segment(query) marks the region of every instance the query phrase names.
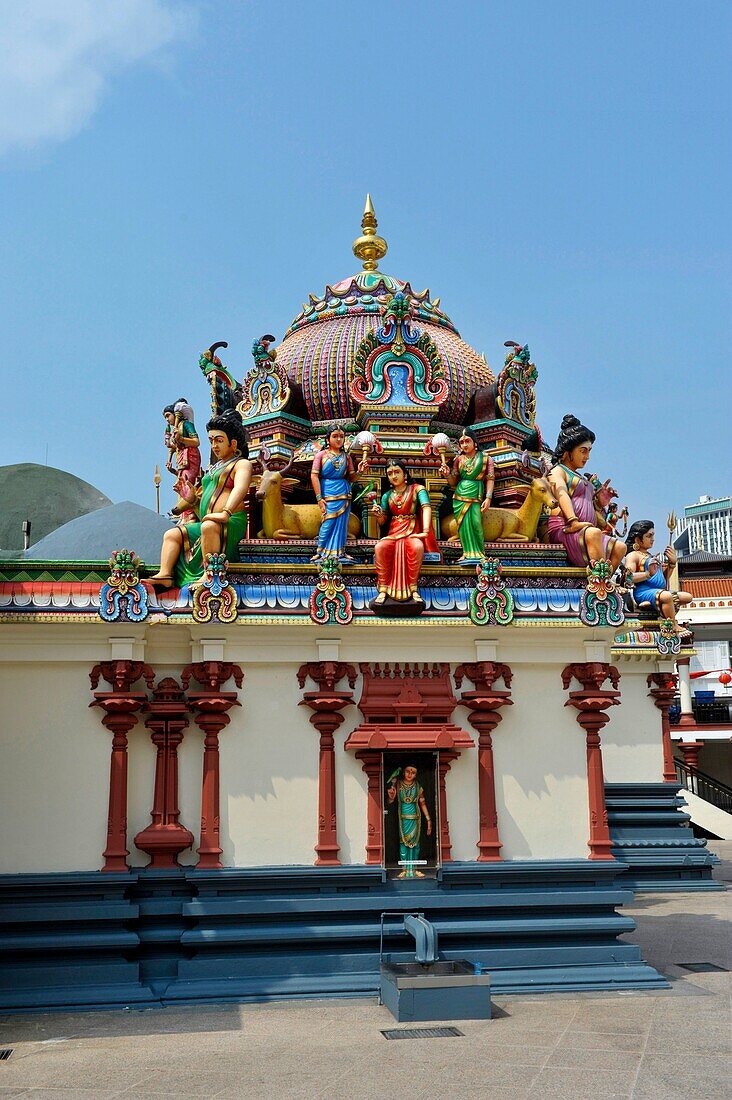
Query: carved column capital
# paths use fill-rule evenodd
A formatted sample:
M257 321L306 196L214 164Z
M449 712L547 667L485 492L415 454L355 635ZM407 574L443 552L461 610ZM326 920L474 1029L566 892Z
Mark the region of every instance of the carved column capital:
M576 679L582 686L583 691L588 692L592 690L600 691L604 683L609 679L614 690L618 687L620 676L617 667L603 662L580 662L568 664L562 672L563 685L566 691L570 686L572 679Z
M152 690L154 679L154 673L152 668L144 662L125 659L116 659L96 663L90 672L91 686L93 690L97 688L101 679L108 683L115 693L128 693L133 685L143 677L148 688Z
M328 660L313 662L308 662L301 665L297 673L297 677L300 688L304 688L307 679L309 678L316 682L320 691L334 691L337 684L343 679L347 677L351 690L355 687L357 675L355 666L350 663Z
M513 674L511 668L507 664L491 661L479 661L471 663L464 663L457 666L454 674L457 687L461 687L464 679L471 681L477 690L488 692L493 689L496 680L503 680L506 688L510 690Z
M188 690L191 680L194 679L207 692L214 693L220 690L221 686L233 677L238 689L243 686L243 673L240 667L234 663L215 660L207 660L189 664L182 669L181 680L184 689Z
M667 712L676 695L678 678L675 674L668 672L648 674L647 683L649 690L648 695L653 698L655 704L658 709Z
M479 744L485 744L486 737L490 740L490 735L501 720L500 707L513 705L510 690L497 689L494 685L499 680L503 680L506 689L510 689L512 678L512 671L508 665L490 661L483 661L474 663L459 665L455 671L455 681L458 689L466 678L475 685L474 690L461 692L458 701L470 711L469 721L483 739Z

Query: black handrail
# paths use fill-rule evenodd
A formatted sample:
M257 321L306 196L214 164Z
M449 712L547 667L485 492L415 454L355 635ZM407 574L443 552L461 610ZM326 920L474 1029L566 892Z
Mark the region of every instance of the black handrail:
M684 787L704 800L732 814L732 788L716 779L688 766L680 760L674 760L677 778Z

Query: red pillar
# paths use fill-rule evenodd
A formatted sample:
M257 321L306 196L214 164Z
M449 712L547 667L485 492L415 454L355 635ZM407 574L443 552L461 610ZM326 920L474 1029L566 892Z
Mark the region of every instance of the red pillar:
M619 681L619 673L615 667L601 662L588 662L567 665L562 673L563 686L568 689L573 678L580 682L582 689L578 691L571 691L566 706L573 706L577 711L577 721L584 730L586 735L587 766L590 831L588 844L591 860L613 860L604 792L604 781L600 732L610 718L605 712L608 708L619 703L620 691L602 688L605 681L609 679L615 689Z
M691 770L698 771L699 767L699 751L704 746L704 742L696 741L689 742L683 741L678 744L684 758L685 765Z
M220 812L219 808L220 788L219 732L230 722L228 711L239 704L236 691L222 691L221 686L233 677L238 688L243 685L243 673L239 666L228 662L214 661L201 661L185 667L181 677L184 689L188 689L192 678L202 687L188 691L188 703L194 714L194 720L204 733L204 748L201 803L201 832L196 869L219 869L223 866L220 859L222 852L220 844Z
M458 688L466 678L475 685L475 690L462 692L458 701L470 711L469 722L478 733L478 775L479 821L478 861L485 862L499 861L501 844L499 835L496 802L492 733L501 720L500 708L512 704L509 690L499 690L494 687L496 680L503 679L506 689L510 689L512 673L508 665L490 661L459 665L454 673Z
M137 713L147 705L147 694L143 691L133 691L132 687L142 676L151 688L154 674L151 668L142 662L127 660L113 660L96 664L90 672L91 688L96 689L101 678L111 685L112 691L94 692L94 700L89 706L99 706L104 712L102 723L112 734L106 846L103 853L104 862L102 870L106 872L124 872L129 869L127 861L127 802L128 744L127 735L137 721Z
M297 679L302 690L308 677L317 682L318 690L306 692L300 704L311 709L310 723L319 731L318 823L315 866L340 866L337 832L334 733L344 720L340 711L353 702L352 691L338 691L335 686L346 676L352 689L356 684L356 669L352 664L330 661L304 663L297 672Z
M438 754L439 798L440 830L440 851L442 863L452 861L449 820L447 814L446 781L446 775L449 770L453 761L459 757L459 752L440 750Z
M649 674L647 678L647 685L651 689L648 694L653 698L656 706L661 712L662 720L663 782L676 782L676 774L670 732L669 709L676 695L677 677L671 673L665 672Z
M152 857L149 867L159 869L177 867L179 853L193 844L194 835L179 822L180 811L178 805L178 747L183 738L183 731L188 726L187 705L183 690L173 678L165 677L155 688L148 708L150 713L145 724L151 731L151 739L157 750L153 802L150 825L135 837L135 845Z
M381 865L383 861L383 812L381 788L382 784L381 753L377 751L366 750L356 752L356 757L361 760L363 770L367 776L367 826L366 865Z

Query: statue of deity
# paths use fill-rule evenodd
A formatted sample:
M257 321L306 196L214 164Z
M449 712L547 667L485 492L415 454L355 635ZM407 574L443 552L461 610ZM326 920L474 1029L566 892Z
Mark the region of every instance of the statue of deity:
M460 453L454 460L451 472L443 459L438 471L454 490L453 508L457 526L457 538L461 544L463 552L458 562L468 564L474 564L484 559L485 541L481 515L490 507L494 487L495 473L493 460L479 449L477 437L470 428L465 428L459 439Z
M252 466L248 459L248 447L241 416L237 411L229 409L208 421L207 430L213 454L217 461L204 474L201 487L200 511L201 520L182 524L166 532L163 540L160 571L150 579L154 587L163 589L201 582L205 560L211 554L222 554L230 560L237 560L239 541L245 536L247 523L246 502L252 475Z
M419 860L422 820L424 816L426 833L429 837L432 832L432 821L429 814L423 790L419 783L417 768L411 764L395 770L387 781L387 798L389 805L397 804L399 831L399 862L402 869L397 877L401 879L405 878L424 877L423 873L415 868L415 863Z
M405 605L404 611L418 614L426 606L418 593L418 581L426 547L431 553L438 550L431 523L431 506L426 488L412 481L403 462L396 459L389 461L386 472L391 488L382 496L380 504L373 502L372 511L381 526L389 521L388 532L376 544L374 555L377 578L378 594L369 606L377 612L389 599Z
M166 422L165 443L169 453L165 468L176 476L173 485L178 497L173 514L180 517L182 522L189 522L196 519L201 469L200 441L195 427L193 410L184 397L180 398L175 404L166 406L163 410L163 415Z
M682 635L688 633L676 621L676 610L692 602L693 596L685 591L671 592L669 588L669 579L677 560L676 550L670 545L665 549L662 558L650 554L655 535L654 525L651 520L640 520L632 524L628 533L628 542L631 548L625 560L625 566L633 581L633 596L640 611L650 608L661 618L670 619L677 634Z
M311 474L311 482L322 516L322 522L319 530L317 551L311 560L319 563L328 557L335 557L341 562L352 563L354 559L344 553L348 535L352 491L351 486L358 473L368 470L368 457L364 458L359 464L357 471L350 456L345 453L345 432L339 427L330 431L325 447L314 457Z
M617 536L607 533L606 512L613 497L618 496L608 480L597 488L591 479L579 473L587 463L596 435L569 413L563 419L553 458L554 465L547 477L557 503L557 510L550 515L548 522L548 542L564 545L571 564L586 567L590 562L606 559L613 574L626 553L627 546Z

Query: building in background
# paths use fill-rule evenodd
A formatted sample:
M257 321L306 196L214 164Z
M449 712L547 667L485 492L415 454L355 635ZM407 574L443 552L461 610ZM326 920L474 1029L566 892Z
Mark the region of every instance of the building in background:
M680 698L680 716L672 733L677 761L677 772L687 787L685 794L693 822L710 833L727 837L729 831L732 802L732 683L730 670L732 666L732 554L716 554L705 551L696 551L679 560L679 587L693 595L694 599L684 610L684 616L694 633L694 656L681 656L677 662Z
M699 551L720 555L732 555L732 497L712 498L707 495L702 495L697 503L685 507L674 531L674 544L680 555L684 556Z

